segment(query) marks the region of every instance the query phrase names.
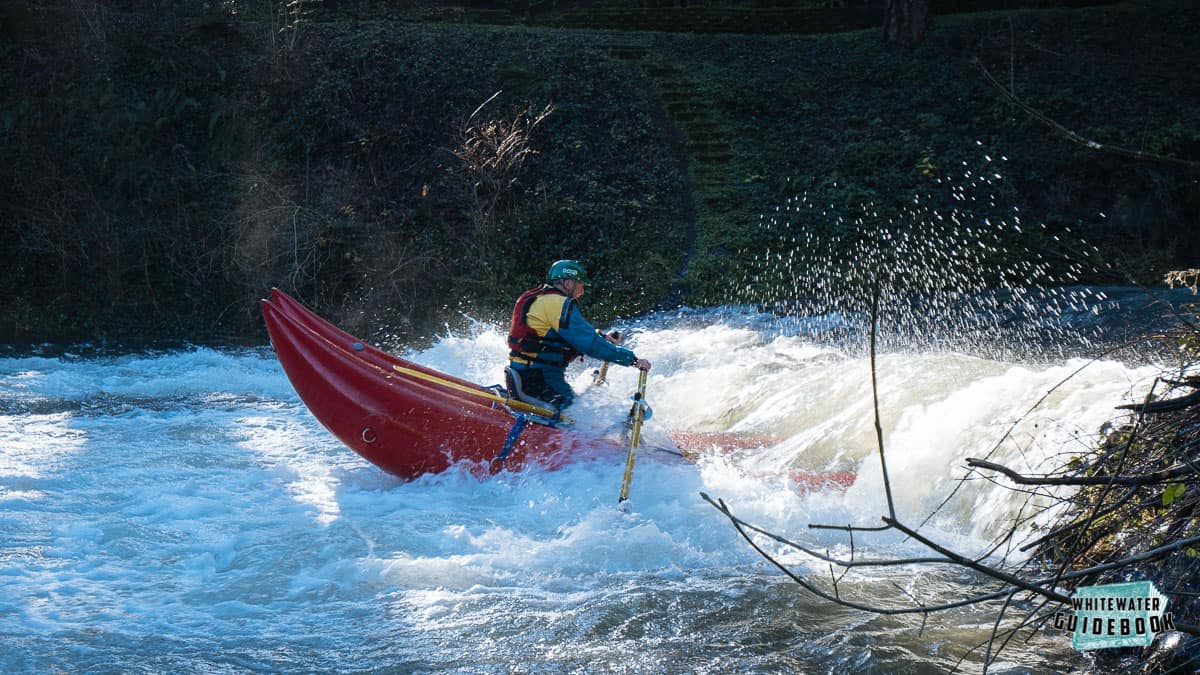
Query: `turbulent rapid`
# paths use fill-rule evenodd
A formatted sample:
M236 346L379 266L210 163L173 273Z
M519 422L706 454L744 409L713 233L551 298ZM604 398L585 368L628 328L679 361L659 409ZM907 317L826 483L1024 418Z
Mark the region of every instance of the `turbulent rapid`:
M775 438L763 447L709 455L694 466L644 452L638 460L628 514L616 509L622 458L581 462L555 472L531 471L478 480L465 468L404 483L381 472L339 444L307 413L269 350L189 348L127 354L9 352L0 368L0 671L365 670L491 672L518 670L739 671L949 668L987 637L995 613L969 608L930 617L880 617L837 607L809 595L754 552L700 493L724 500L739 516L800 543L846 554L844 533L808 529L809 523L876 524L886 511L874 429L868 361L852 320L801 324L741 307L646 317L624 326L639 355L654 361L648 391L655 413L647 429L648 445L665 444L669 430L734 432ZM953 493L968 457L987 456L1020 470L1033 470L1086 449L1116 405L1143 396L1158 368L1120 355L1090 363L1078 357L1007 359L926 349L889 349L878 358L881 419L899 516L918 523ZM1022 504L1020 497L990 482L967 481L922 531L966 554L981 554ZM506 346L500 330L483 324L407 355L422 364L485 384L501 381ZM906 603L908 593L946 600L967 597L979 580L937 568L856 572L839 589L884 605ZM575 416L613 420L625 415L635 371L614 368L607 388L589 388L591 363L570 371L582 395ZM1004 659L1033 671L1060 670L1079 658L1063 637L1041 634L1004 652ZM851 488L798 493L778 475L788 470L858 472ZM892 556L928 553L895 535L856 537L857 551ZM827 580L827 566L792 549L761 543L798 572Z

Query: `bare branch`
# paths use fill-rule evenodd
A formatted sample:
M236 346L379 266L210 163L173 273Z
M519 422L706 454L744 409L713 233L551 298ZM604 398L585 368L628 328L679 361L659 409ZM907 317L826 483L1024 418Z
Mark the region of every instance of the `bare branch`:
M1070 598L1055 591L1043 587L1035 582L1029 582L1015 576L961 555L938 544L896 520L884 517L885 522L931 549L939 553L955 563L1017 587L1065 604L1070 602Z
M819 529L840 530L852 533L856 531L865 532L876 532L891 529L889 526L864 526L842 525L810 524L807 526L811 529Z
M823 591L793 572L760 547L743 528L743 522L732 513L722 500L713 500L702 492L701 496L729 519L737 531L757 553L806 590L821 598L845 607L882 615L897 615L936 612L979 604L985 602L1002 598L1016 589L1007 587L998 591L979 595L963 600L950 603L911 608L882 608L849 601Z
M723 502L715 501L705 493L701 492L701 497L722 512L737 524L746 529L765 536L794 549L825 562L831 563L845 568L860 567L876 567L947 563L953 562L944 558L933 557L923 558L879 559L855 560L852 555L850 560L838 559L821 553L797 543L793 542L782 536L766 530L740 519L723 506ZM890 525L877 529L891 529Z
M1039 581L1043 583L1054 581L1073 580L1098 574L1104 572L1127 568L1135 563L1155 561L1171 554L1200 543L1200 535L1183 539L1137 554L1099 565L1074 571Z
M1200 390L1183 396L1171 399L1149 402L1141 404L1129 404L1117 406L1118 409L1134 410L1145 413L1154 413L1174 411L1184 409L1200 403Z
M871 326L869 338L869 348L871 381L874 416L874 426L876 434L883 481L887 502L889 515L895 520L896 514L887 467L879 407L876 360L876 341L878 330L878 310L880 291L880 287L877 282L873 287L871 307Z
M1189 465L1181 465L1148 474L1129 476L1098 475L1094 476L1055 476L1051 475L1033 476L1024 475L1002 465L975 458L968 458L966 463L973 468L993 470L1003 474L1016 483L1023 485L1046 485L1061 486L1106 485L1110 484L1136 486L1164 483L1185 476L1195 474L1195 469Z
M1033 541L1027 543L1019 549L1025 553L1049 540L1059 536L1067 531L1079 527L1086 522L1082 520L1076 520L1071 522L1064 526L1057 528ZM1103 516L1108 514L1114 512L1130 500L1137 492L1137 485L1129 490L1115 503L1098 514L1098 516Z
M1141 160L1160 162L1195 169L1200 168L1200 162L1193 161L1152 153L1103 144L1086 138L1067 128L1019 99L994 78L978 58L971 61L987 82L991 85L1009 102L1030 116L1048 126L1071 141L1086 148Z
M1016 591L1006 597L1005 602L998 612L987 644L984 659L984 672L987 668L991 663L993 658L993 647L995 639L999 632L1005 613L1011 605L1012 601L1016 594Z

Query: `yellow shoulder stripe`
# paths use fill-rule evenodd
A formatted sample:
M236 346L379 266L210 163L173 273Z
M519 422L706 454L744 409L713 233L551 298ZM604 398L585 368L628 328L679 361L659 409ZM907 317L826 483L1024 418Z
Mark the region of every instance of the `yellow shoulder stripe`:
M540 336L544 336L552 329L559 329L564 303L568 301L567 297L556 294L548 294L537 297L530 307L527 316L527 324Z

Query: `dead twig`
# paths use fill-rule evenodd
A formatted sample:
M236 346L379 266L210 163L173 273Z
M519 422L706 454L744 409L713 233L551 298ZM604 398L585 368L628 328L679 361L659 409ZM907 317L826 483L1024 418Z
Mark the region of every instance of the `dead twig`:
M1085 486L1117 485L1139 486L1166 483L1178 478L1197 473L1193 467L1186 465L1177 466L1153 473L1130 476L1110 475L1080 476L1056 476L1052 475L1034 476L1023 475L1005 466L979 459L970 458L966 462L973 468L993 470L1005 475L1015 483L1023 485Z
M1062 125L1018 98L1004 87L987 69L980 59L976 58L971 62L980 72L986 81L1013 105L1074 143L1093 150L1117 155L1139 160L1158 162L1200 170L1200 162L1193 161L1101 143L1084 137Z

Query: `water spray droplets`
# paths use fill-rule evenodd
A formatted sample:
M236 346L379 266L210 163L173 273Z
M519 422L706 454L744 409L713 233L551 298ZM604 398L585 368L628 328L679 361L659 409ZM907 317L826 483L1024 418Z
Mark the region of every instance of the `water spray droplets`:
M1085 266L1031 248L1017 205L1005 205L995 194L1004 183L991 154L983 154L984 171L978 171L964 160L958 180L951 176L935 179L936 189L897 200L894 204L866 202L845 209L806 191L787 199L778 218L760 219L760 229L769 242L766 255L756 257L758 284L744 286L748 299L790 314L818 315L835 313L857 318L865 325L873 288L878 284L881 301L881 337L899 347L950 346L976 351L1025 351L1030 342L1046 345L1062 338L1063 323L1055 318L1065 311L1079 312L1096 302L1095 292L1086 289L1058 290L1054 286L1076 283ZM1041 223L1037 224L1057 249L1077 244L1067 230L1052 233ZM1006 335L1010 344L996 345L996 335Z

